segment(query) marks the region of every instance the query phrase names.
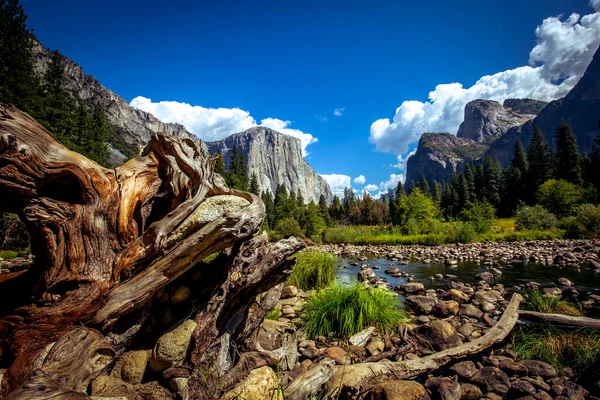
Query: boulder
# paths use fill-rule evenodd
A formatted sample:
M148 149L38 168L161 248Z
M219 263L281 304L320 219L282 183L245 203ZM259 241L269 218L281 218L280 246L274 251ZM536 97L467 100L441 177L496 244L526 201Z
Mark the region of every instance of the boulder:
M334 360L337 365L345 365L350 363L350 358L346 351L340 347L336 346L326 348L325 355L333 360Z
M483 315L483 312L473 305L471 304L461 304L459 311L459 315L464 316L462 315L472 318L476 319L480 319Z
M427 390L431 393L433 398L439 398L445 400L460 400L462 396L462 392L461 387L459 383L449 378L443 378L435 377L427 380L424 385Z
M425 288L423 284L419 282L412 282L401 285L401 290L405 292L410 294L415 293L424 292Z
M437 298L433 297L421 295L410 295L405 298L405 303L411 310L417 314L427 314L431 313L433 308L437 302Z
M469 296L466 294L456 289L450 289L444 294L443 299L448 300L452 300L459 303L464 303L469 301Z
M363 400L424 400L428 398L424 387L416 381L400 380L396 380L394 381L389 381L377 384L368 390Z
M374 327L369 327L360 332L356 334L351 336L348 341L351 345L360 347L364 347L367 343L368 341L375 329Z
M445 301L440 301L433 307L432 312L435 316L443 318L452 315L457 315L459 311L459 303L455 301L451 300Z
M475 365L473 361L463 361L455 364L449 369L462 378L469 379L474 376L477 371L477 367Z
M145 384L138 384L134 385L123 381L114 377L106 376L100 376L93 381L91 387L91 395L98 397L107 397L112 398L117 397L124 397L130 400L164 400L173 399L174 395L156 382L152 382Z
M123 357L123 361L121 365L121 379L125 382L133 384L137 384L141 383L145 372L148 360L148 352L144 350L139 350L137 351L131 351L126 353Z
M376 355L380 353L384 350L385 345L383 341L379 338L375 338L368 343L366 347L367 352L372 356Z
M482 398L483 394L481 390L475 385L468 383L460 383L462 395L461 396L461 400L477 400Z
M161 371L173 366L182 364L186 357L192 335L197 324L191 320L185 320L182 324L159 338L152 352L150 363L151 368L155 371Z
M479 369L471 379L471 381L477 384L488 392L494 392L502 394L506 394L510 388L510 381L508 375L497 367L484 367Z
M365 281L371 281L371 280L376 278L376 275L372 268L366 268L361 270L358 274L358 280L362 282Z
M297 287L293 286L285 286L282 291L281 298L282 299L287 299L295 297L298 295L298 291Z
M180 285L174 289L171 294L170 298L170 302L173 306L174 305L182 303L186 301L190 298L191 294L191 290L187 287L182 285Z
M557 376L557 371L554 367L547 363L537 360L523 360L519 363L528 369L528 376L539 376L545 379L552 378Z
M536 394L537 391L534 386L530 383L526 381L522 380L516 380L511 383L509 391L509 397L519 397Z
M252 370L248 376L240 382L231 390L221 397L221 400L232 400L236 399L253 400L261 400L275 398L274 393L278 387L278 380L276 374L270 367L265 366L260 368Z
M435 320L427 324L420 326L417 330L419 334L420 334L430 341L434 348L438 350L444 350L462 344L462 341L459 336L448 322L440 320Z

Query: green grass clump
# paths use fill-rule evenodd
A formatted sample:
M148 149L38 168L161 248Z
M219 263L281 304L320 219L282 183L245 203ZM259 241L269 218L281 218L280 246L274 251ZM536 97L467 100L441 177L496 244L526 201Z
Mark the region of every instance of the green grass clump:
M310 297L303 311L303 329L310 338L320 336L347 337L357 333L369 326L374 326L383 331L396 329L399 323L408 320L408 315L403 308L400 300L397 295L384 289L378 289L366 288L358 282L351 286L346 286L339 284L334 284L327 288L320 291L314 296Z
M17 251L13 250L3 250L5 251L0 251L0 258L4 259L5 260L10 260L15 258L19 256L19 254Z
M534 359L546 362L556 367L565 366L572 368L577 376L598 377L598 369L600 357L600 332L590 329L579 329L575 331L566 332L550 326L521 326L516 329L513 338L513 349L523 359Z
M551 296L545 296L542 292L536 291L529 291L524 294L525 300L522 305L524 309L538 312L560 314L574 316L579 316L583 315L579 306L570 302Z
M296 265L286 283L288 285L292 285L304 290L318 290L326 287L332 284L335 279L335 257L332 253L314 250L306 250L296 254Z
M275 308L265 315L264 319L269 320L278 320L281 316L282 313L280 308Z

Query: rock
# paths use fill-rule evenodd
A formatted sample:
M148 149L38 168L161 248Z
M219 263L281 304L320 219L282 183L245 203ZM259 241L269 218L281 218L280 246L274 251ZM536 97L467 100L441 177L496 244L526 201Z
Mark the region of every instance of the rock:
M428 339L436 350L443 350L462 344L462 341L459 336L448 322L440 320L435 320L430 323L423 325L417 328L418 333Z
M450 289L444 294L443 298L446 300L452 300L459 303L464 303L469 301L469 296L466 294L456 289Z
M390 267L392 268L388 268L384 271L386 275L387 274L394 275L399 274L401 273L400 269L396 267Z
M298 295L298 291L297 287L293 286L285 286L282 291L281 298L282 299L287 299L295 297Z
M567 397L571 400L582 400L586 398L589 394L588 390L573 382L563 378L553 378L548 381L549 384L554 385L560 386L563 388L562 395Z
M519 363L528 369L528 376L539 376L546 379L548 378L552 378L557 376L557 372L555 368L549 364L541 361L535 360L523 360Z
M398 380L394 380L377 384L369 389L363 400L424 400L428 398L424 387L416 381L410 381L406 380L402 381Z
M461 387L459 383L449 378L443 378L435 377L427 380L424 385L427 390L432 394L434 398L439 398L445 400L460 400L462 395Z
M372 334L375 329L374 327L369 327L360 332L356 334L351 336L348 340L350 344L356 346L360 347L364 347L367 343Z
M476 292L475 292L473 296L473 302L479 304L485 302L487 302L495 305L498 301L498 299L495 294L491 291L486 291L480 290Z
M350 363L350 358L346 351L339 347L335 346L326 349L325 354L325 355L333 360L334 360L337 365L345 365Z
M263 349L271 351L281 347L283 344L286 332L292 330L292 328L290 324L272 320L264 320L259 329L257 338L258 342Z
M560 288L554 287L552 288L543 288L544 296L554 297L557 298L561 298L562 296L562 291Z
M460 383L462 395L461 396L461 400L477 400L482 398L483 396L482 391L475 385L467 383Z
M465 337L466 337L470 336L473 333L474 329L473 325L471 323L467 323L463 325L456 331Z
M527 395L534 395L537 391L534 386L530 383L526 381L522 380L512 381L509 391L509 396L513 395L515 397L521 397Z
M479 319L483 316L483 312L478 309L478 308L471 304L461 304L459 311L459 315L463 315L472 318Z
M464 361L456 363L450 369L459 376L465 379L469 379L474 376L477 371L477 367L475 366L474 362L470 361Z
M401 285L401 288L404 292L409 293L413 293L424 292L425 288L423 284L418 282L412 282Z
M316 359L320 354L319 350L313 342L304 347L300 350L300 354L305 358L312 360Z
M526 367L520 363L516 362L512 360L503 360L499 363L498 367L504 371L510 376L522 376L527 375L528 371Z
M380 353L384 350L385 345L383 341L377 338L372 340L367 344L366 349L368 353L372 356L376 355Z
M417 314L428 314L432 312L433 308L437 302L437 298L421 295L408 295L405 300L405 304L413 311Z
M232 400L236 399L253 400L260 400L271 399L275 391L278 387L278 382L276 374L270 367L265 366L260 368L252 370L248 376L236 385L234 389L231 390L221 397L221 400Z
M133 385L116 378L108 376L100 376L93 381L91 387L91 392L92 396L113 398L124 397L130 400L162 400L173 399L174 395L166 389L161 386L156 382L152 382L145 384L141 384Z
M494 279L494 275L491 273L487 271L483 271L485 272L481 272L475 275L476 278L482 280L492 280Z
M361 270L358 274L358 280L362 282L365 281L369 281L376 278L376 275L372 268L366 268Z
M177 393L183 393L187 390L188 386L188 382L189 378L179 377L175 377L177 378L172 378L169 382L169 386Z
M186 357L191 338L196 325L195 321L189 320L185 320L182 324L159 338L152 352L150 363L151 368L155 371L160 371L173 366L182 364Z
M455 301L450 300L446 301L440 301L433 307L432 312L435 316L440 317L446 317L450 315L457 315L459 310L459 303Z
M510 387L510 382L507 374L498 368L494 367L484 367L479 369L471 379L471 381L482 387L489 392L494 392L503 394L507 393Z
M173 306L174 305L182 303L186 301L190 298L191 294L191 290L187 287L186 286L180 285L173 291L170 297L170 302Z
M562 286L573 286L573 283L569 280L565 278L558 278L557 283Z
M133 384L137 384L141 383L144 375L148 360L148 352L144 350L139 350L137 351L131 351L126 353L123 357L123 362L121 365L121 379L125 382Z

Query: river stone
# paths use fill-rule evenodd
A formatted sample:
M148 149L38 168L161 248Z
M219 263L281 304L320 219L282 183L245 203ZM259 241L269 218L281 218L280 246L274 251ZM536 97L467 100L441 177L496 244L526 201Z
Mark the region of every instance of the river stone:
M459 303L455 301L451 300L445 301L440 301L433 307L432 312L435 316L440 317L445 317L451 315L457 315L459 310Z
M468 302L469 298L470 297L466 294L456 289L450 289L444 294L443 298L446 300L452 300L457 302L460 303Z
M349 364L349 360L350 358L346 351L340 347L336 346L334 346L326 349L325 355L333 360L339 365L344 365Z
M187 217L173 233L167 238L167 245L170 245L184 238L204 224L220 217L225 213L238 211L250 205L249 201L238 196L226 195L217 195L206 199L196 208L191 215Z
M362 282L363 281L369 281L377 277L373 269L369 268L365 268L358 273L358 280Z
M489 392L494 392L503 394L507 393L510 387L510 382L507 374L498 368L494 367L484 367L479 369L471 379L471 381L485 388Z
M514 393L514 397L519 397L527 395L534 395L537 391L534 386L530 383L526 381L522 380L512 381L509 392L509 396Z
M298 295L298 288L295 286L290 286L285 286L282 291L281 297L279 298L283 299L287 299L295 297Z
M144 375L148 360L148 351L142 350L132 351L126 353L123 358L123 362L121 366L121 379L127 383L136 384L141 383Z
M543 288L544 296L551 297L559 298L559 300L562 296L562 291L561 289L556 287L552 287L552 288Z
M281 347L283 345L284 337L287 331L292 329L290 324L273 320L264 320L259 329L258 333L257 340L261 347L266 350L271 351Z
M481 272L475 275L476 278L482 280L491 280L494 278L493 274L487 271L483 272Z
M424 387L416 381L410 381L406 380L402 381L399 380L389 381L377 384L369 389L363 400L424 400L428 398Z
M460 327L457 331L459 333L465 337L466 337L470 336L473 332L474 330L474 326L470 323L466 323Z
M521 375L527 375L528 371L526 367L519 363L512 360L503 360L499 363L498 367L504 371L510 376Z
M437 302L437 298L433 297L421 295L408 295L405 300L405 304L413 311L417 314L427 314L431 313L433 308Z
M93 381L92 380L91 389L91 396L112 397L125 397L129 400L144 400L140 394L138 393L133 385L116 378L108 376L100 376Z
M443 378L435 377L427 380L424 385L427 390L434 395L431 397L447 400L460 400L462 396L462 392L461 387L459 383L449 378Z
M559 386L563 389L561 394L567 397L572 400L584 400L590 394L587 390L574 382L568 380L563 378L553 378L548 381L548 383L554 386Z
M573 283L569 280L565 278L558 278L557 283L562 286L573 286Z
M519 363L528 369L528 376L539 376L546 379L548 378L552 378L557 376L557 372L555 368L549 364L538 360L523 360Z
M187 287L182 285L179 285L172 293L170 297L170 302L173 306L174 305L182 303L186 301L190 298L191 294L191 290Z
M268 365L260 368L252 370L249 375L235 386L236 387L222 396L220 400L232 400L236 399L253 400L260 400L271 399L278 387L278 381L275 373Z
M423 284L418 282L412 282L401 285L401 289L407 293L413 293L424 292L425 288Z
M385 345L383 341L379 338L375 338L368 343L366 347L367 352L372 356L376 355L380 353L384 350Z
M486 291L480 290L476 292L475 292L473 296L473 301L477 303L481 303L486 302L493 304L495 304L499 301L495 294L490 291Z
M364 347L367 343L368 341L375 329L374 327L369 327L360 332L356 334L351 336L348 340L350 344L356 346L360 347Z
M169 332L161 336L158 340L152 352L150 363L151 368L155 371L161 371L173 366L182 364L186 357L192 335L197 324L191 320L185 320L181 325Z
M462 304L459 311L459 315L464 316L462 315L472 318L479 319L483 316L483 312L473 305L471 304Z
M462 341L459 336L448 322L440 320L435 320L430 323L423 325L417 328L418 333L426 337L436 350L444 350L462 344Z
M461 400L477 400L482 398L483 396L482 391L475 385L468 383L462 383L460 384L461 388Z
M477 371L477 367L475 365L473 361L464 361L456 363L450 369L454 372L459 376L465 379L469 379L474 376Z

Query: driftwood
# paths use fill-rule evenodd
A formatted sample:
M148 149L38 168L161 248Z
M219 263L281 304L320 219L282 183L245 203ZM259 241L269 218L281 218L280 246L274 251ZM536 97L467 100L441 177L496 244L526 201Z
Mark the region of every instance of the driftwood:
M519 313L519 319L537 322L545 322L562 327L583 328L600 329L600 320L586 317L570 316L560 314L540 313L541 312L525 311L521 310Z
M96 377L112 362L114 353L110 345L99 332L83 328L77 328L64 335L54 344L43 362L41 369L37 369L22 387L5 397L8 400L80 399L90 399L84 392L91 381Z
M320 393L325 383L330 380L334 374L336 369L334 361L327 359L312 367L294 379L284 390L285 399L290 400L302 400L309 399L313 395Z
M326 385L329 394L339 390L341 399L355 399L377 383L390 380L412 379L424 373L436 370L448 363L472 354L476 354L495 344L503 341L513 329L517 321L519 313L518 309L520 302L524 299L518 294L513 294L509 304L498 323L494 326L482 337L465 344L448 349L419 359L385 363L365 363L350 365L342 367L338 366L333 377Z
M116 350L122 352L134 338L145 322L152 299L166 286L193 268L209 255L222 252L217 259L201 272L203 292L194 294L198 325L195 331L191 362L196 368L217 362L220 373L245 370L235 367L239 350L256 350L255 333L263 317L278 299L280 291L270 289L282 282L294 262L286 259L305 245L293 238L272 244L264 236L254 237L264 220L265 210L260 198L252 194L228 188L221 176L213 172L215 158L206 156L192 139L154 134L139 156L113 170L106 169L77 153L68 150L30 116L10 106L0 106L0 211L17 213L30 231L34 264L28 271L3 275L0 284L0 367L10 367L1 382L4 394L20 387L31 376L33 361L44 347L81 325L95 328L108 337ZM73 349L72 357L86 359L86 355ZM262 294L261 298L251 307L252 300ZM43 379L38 372L32 379ZM193 376L190 387L194 391Z

